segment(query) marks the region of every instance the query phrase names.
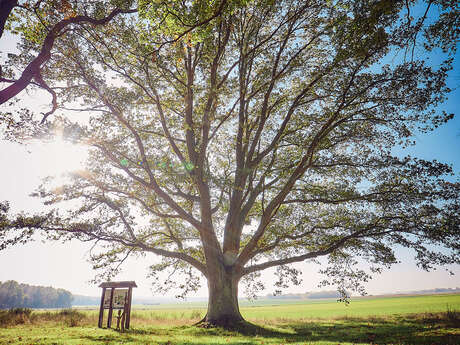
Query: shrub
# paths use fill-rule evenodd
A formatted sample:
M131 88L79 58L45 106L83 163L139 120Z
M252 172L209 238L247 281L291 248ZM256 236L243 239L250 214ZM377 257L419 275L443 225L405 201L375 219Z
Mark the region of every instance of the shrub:
M27 308L13 308L8 310L0 310L0 327L14 326L15 325L29 323L30 321L32 310Z
M447 304L447 309L445 313L445 316L448 322L451 323L457 327L460 327L460 311L458 310L450 309L452 308L448 305Z
M61 319L70 327L75 327L81 324L82 321L86 318L85 314L76 310L72 309L63 309L65 310L61 310L58 314L60 319Z

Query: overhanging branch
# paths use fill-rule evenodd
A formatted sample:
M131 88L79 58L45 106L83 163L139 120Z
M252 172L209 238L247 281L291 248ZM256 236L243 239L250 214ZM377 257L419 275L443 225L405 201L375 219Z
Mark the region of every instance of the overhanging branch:
M39 74L41 66L47 62L51 56L51 51L56 39L66 27L72 24L78 24L89 23L95 25L103 25L107 23L119 14L128 14L137 12L137 9L124 10L117 8L112 11L108 16L101 19L97 19L81 15L62 20L53 26L45 37L43 44L39 53L26 67L22 73L20 78L4 89L0 91L0 105L14 97L27 87L35 77Z

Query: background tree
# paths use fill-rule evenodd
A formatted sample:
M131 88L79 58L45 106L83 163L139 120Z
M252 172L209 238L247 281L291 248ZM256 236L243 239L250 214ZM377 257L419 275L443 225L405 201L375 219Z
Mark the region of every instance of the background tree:
M24 284L20 284L15 281L7 281L5 282L0 282L0 308L16 308L20 307L37 308L70 308L73 297L69 291L62 289L56 289L51 287L35 286Z
M23 305L24 299L24 294L18 283L15 281L8 281L4 283L0 283L0 308L19 307Z
M138 1L138 14L116 16L102 27L83 23L65 32L54 44L54 52L41 72L55 90L61 112L91 112L89 123L82 126L63 119L60 125L72 140L84 142L91 148L87 169L72 174L72 182L54 190L43 184L36 194L52 205L77 200L81 206L66 213L56 211L45 216L3 219L2 248L29 239L38 231L49 239L95 241L100 251L90 257L105 279L115 276L128 256L152 253L162 256L163 262L150 268L153 276L164 270L185 274L187 280L179 286L187 293L198 287L200 274L207 279L209 294L206 322L227 326L243 320L238 307L238 285L242 281L257 290L260 271L277 266L277 287L299 282L299 272L289 264L326 257L329 265L321 270L344 294L346 290L362 291L361 282L369 278L371 273L357 268L358 259L368 261L372 273L397 262L393 249L398 245L415 250L417 263L425 270L437 265L460 263L459 198L460 184L443 179L453 171L445 164L392 155L393 148L410 146L414 130L429 131L453 117L449 114L437 114L436 108L449 92L445 82L458 41L458 4L447 1L429 1L416 18L412 1L229 1L220 13L206 1L162 3L162 1ZM415 48L421 34L425 50L444 48L448 58L436 68L416 59ZM435 6L441 11L437 21L426 24L427 13ZM172 278L159 288L176 284ZM38 44L25 37L27 45Z

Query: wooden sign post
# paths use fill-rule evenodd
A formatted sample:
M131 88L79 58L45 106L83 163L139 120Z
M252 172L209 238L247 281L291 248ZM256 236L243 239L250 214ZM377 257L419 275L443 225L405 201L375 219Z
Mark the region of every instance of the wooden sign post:
M102 329L104 310L109 309L107 324L107 328L111 328L113 309L119 309L117 327L119 327L121 318L121 330L125 329L129 329L130 323L130 317L132 298L132 288L137 286L134 281L122 281L120 282L104 282L98 286L102 288L102 292L99 316L98 327Z

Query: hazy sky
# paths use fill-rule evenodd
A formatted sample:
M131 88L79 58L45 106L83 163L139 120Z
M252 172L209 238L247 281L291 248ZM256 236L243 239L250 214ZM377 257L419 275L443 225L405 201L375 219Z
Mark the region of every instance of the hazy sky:
M64 288L78 294L99 295L99 289L87 282L94 277L91 266L87 261L90 245L76 242L66 243L43 243L38 241L25 245L16 247L0 252L0 281L13 280L24 283ZM0 159L2 166L0 173L0 200L9 200L14 211L35 211L43 209L40 201L28 195L37 187L44 176L55 174L77 169L81 166L80 161L84 159L85 153L84 149L60 142L49 144L31 144L26 147L0 140ZM449 78L449 85L453 90L448 101L440 109L459 114L452 121L432 133L426 135L416 134L417 146L399 153L415 155L425 159L435 159L439 161L452 164L458 180L460 173L460 115L457 111L460 107L460 62L458 53L456 65ZM403 248L397 248L397 256L402 262L365 285L369 293L374 294L396 291L403 291L460 286L460 265L452 266L449 268L457 274L452 276L442 268L432 272L425 272L417 268L411 258L411 253ZM125 271L115 280L135 280L139 287L135 292L136 296L151 296L150 284L146 277L147 267L159 259L151 254L144 259L130 260L125 267ZM303 272L303 282L301 286L291 288L284 292L301 292L318 290L317 286L322 277L315 272L320 268L315 264L297 264ZM0 41L0 50L3 54L11 48L12 44L9 36L4 36ZM273 292L274 288L268 283L273 280L269 271L264 276L267 288L262 294ZM202 288L196 295L206 296L206 289ZM44 102L44 111L49 106ZM176 292L172 290L169 295L173 296ZM34 101L40 103L42 99Z

